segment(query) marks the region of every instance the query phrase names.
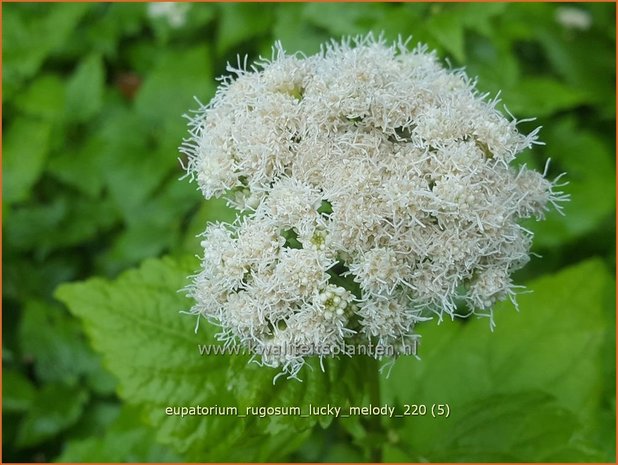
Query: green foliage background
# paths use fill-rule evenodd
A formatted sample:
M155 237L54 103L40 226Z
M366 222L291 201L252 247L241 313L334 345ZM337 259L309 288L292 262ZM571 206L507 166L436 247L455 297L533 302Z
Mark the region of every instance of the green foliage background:
M165 18L148 16L148 4L72 4L3 4L3 417L3 461L204 461L211 460L368 461L615 461L615 247L615 87L615 4L233 4L189 4L185 24L174 28ZM177 314L191 304L177 292L197 266L198 238L207 221L234 218L222 201L204 201L194 185L182 181L176 150L186 131L182 114L213 96L216 78L237 55L268 55L275 39L291 51L316 52L326 39L371 31L393 38L410 35L436 49L441 57L479 77L479 89L494 94L501 89L503 101L518 118L539 117L535 122L521 124L524 132L542 124L541 138L548 144L522 155L524 161L541 170L548 155L553 159L550 176L566 170L571 198L564 217L552 213L544 223L527 225L536 232L534 251L540 255L515 277L535 292L520 296L520 313L505 303L497 308L497 329L492 335L485 320L421 324L421 360L399 359L389 376L372 377L369 359L328 360L326 372L304 369L304 383L281 381L272 386L273 370L256 367L240 357L199 357L195 346L213 339L213 329L202 325L196 336L192 319ZM339 405L367 405L378 382L380 403L450 403L452 417L360 418L176 418L163 415L166 405ZM569 28L556 19L563 8L576 8L592 20L588 29Z

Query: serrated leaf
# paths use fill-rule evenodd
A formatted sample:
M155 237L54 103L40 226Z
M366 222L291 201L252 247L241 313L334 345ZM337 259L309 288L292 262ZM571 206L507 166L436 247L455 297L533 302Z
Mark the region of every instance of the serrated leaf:
M318 405L336 402L340 405L356 401L354 396L362 394L360 371L357 363L330 363L325 375L314 363L314 369L304 371L304 382L281 381L273 385L275 370L247 364L248 356L199 356L198 344L216 343L213 336L217 329L203 322L196 335L194 319L178 313L190 307L190 302L176 291L187 284L187 277L197 265L194 259L178 261L167 258L160 260L148 260L139 269L126 272L113 282L95 279L82 283L62 285L55 294L82 320L96 350L102 353L106 364L119 380L119 393L128 403L139 406L156 429L159 440L171 444L190 460L270 460L282 457L300 444L311 427L316 424L316 418L281 416L239 418L235 416L187 416L182 419L165 414L165 407L218 406L238 407L240 414L248 406L306 406L310 402Z
M105 73L101 57L97 54L91 54L82 61L74 72L67 85L66 90L66 116L69 121L82 122L89 120L99 112L102 108L104 87Z
M2 188L3 200L8 203L22 201L28 198L31 188L38 180L43 170L48 153L48 142L51 128L49 123L29 118L18 118L13 121L8 128L3 145L3 184Z
M18 447L30 447L50 439L75 423L81 414L88 399L88 392L79 387L68 387L62 384L45 384L33 401L32 406L19 426L17 441Z
M496 310L497 329L491 333L486 320L419 325L423 343L419 350L421 361L401 359L395 364L390 379L383 382L387 400L398 405L402 403L450 404L451 416L447 419L424 417L408 417L402 420L401 441L411 451L410 460L453 460L456 455L446 456L445 444L458 445L451 442L455 438L466 443L465 459L473 461L546 461L558 454L560 461L579 461L584 450L578 445L572 446L569 458L555 448L562 442L566 445L584 432L583 425L590 429L600 409L603 386L600 349L609 330L602 313L613 279L599 260L592 260L530 283L531 293L518 296L520 311L516 313L511 305L501 304ZM538 440L543 430L552 431L557 409L568 412L569 431L558 430L558 439L548 443ZM515 404L505 407L518 414L519 432L508 431L509 425L513 425L514 418L499 414L500 404L495 396L510 397ZM526 403L530 392L538 392L549 397L535 408L523 409L517 406L516 396L523 395L521 402ZM482 434L467 437L463 431L464 426L469 429L480 428L493 431L496 436L488 443ZM533 420L538 426L535 435L527 437L525 426ZM485 420L473 420L484 412ZM492 451L492 458L484 454Z

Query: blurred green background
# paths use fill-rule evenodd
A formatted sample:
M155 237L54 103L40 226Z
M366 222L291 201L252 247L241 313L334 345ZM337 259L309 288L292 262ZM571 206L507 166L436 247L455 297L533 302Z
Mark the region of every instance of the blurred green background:
M494 94L501 90L504 103L517 118L538 117L536 121L520 125L523 132L542 124L541 138L546 144L522 155L522 160L540 169L551 156L550 177L565 171L572 200L565 208L565 217L552 212L544 223L527 225L536 232L534 251L540 255L515 277L518 283L531 283L537 297L524 296L521 314L540 315L535 328L510 316L498 321L498 328L521 328L521 333L492 335L485 326L458 322L442 327L426 326L424 361L399 360L390 378L381 379L385 403L448 399L463 416L446 424L433 419L381 423L372 431L370 425L335 422L303 431L297 446L282 456L246 453L243 460L360 461L376 457L362 443L384 444L379 459L405 461L527 460L615 461L615 317L613 299L615 277L615 4L562 4L383 4L379 3L217 4L5 4L3 13L3 342L3 461L182 461L194 457L156 441L157 427L144 423L135 407L119 400L118 380L104 368L99 354L91 348L80 321L52 296L58 284L99 276L110 278L150 257L199 254L198 234L209 220L231 220L233 215L220 200L204 201L194 185L182 180L177 149L187 130L182 114L213 97L217 77L237 55L269 55L272 42L280 39L288 51L316 52L327 39L373 31L394 39L399 35L426 43L454 67L465 66L469 75L479 76L478 89ZM463 367L478 370L460 377L480 386L490 370L502 385L471 390L452 378ZM466 351L487 354L483 362L453 356ZM554 377L544 378L548 366L560 367ZM538 379L533 393L526 383Z

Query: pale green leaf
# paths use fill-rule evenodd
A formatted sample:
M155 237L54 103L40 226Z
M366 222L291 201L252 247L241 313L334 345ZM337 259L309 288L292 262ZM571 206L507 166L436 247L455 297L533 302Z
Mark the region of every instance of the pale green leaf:
M460 12L463 22L468 30L485 35L492 38L496 31L497 26L496 22L499 17L504 15L509 6L507 3L491 3L466 3L459 6L463 9Z
M478 89L483 92L490 92L490 94L495 95L504 90L515 86L520 80L520 64L508 47L502 41L492 40L479 35L472 35L466 42L466 52L467 58L466 67L466 71L469 76L478 78Z

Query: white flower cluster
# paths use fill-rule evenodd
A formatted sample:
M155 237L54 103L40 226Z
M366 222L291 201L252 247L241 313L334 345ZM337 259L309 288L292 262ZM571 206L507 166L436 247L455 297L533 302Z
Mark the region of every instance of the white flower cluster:
M163 18L171 28L177 29L182 27L186 24L188 11L192 4L173 2L152 2L147 4L147 16L153 19Z
M224 195L240 214L235 224L212 224L205 230L203 268L188 291L196 301L193 312L221 326L221 337L231 345L239 341L259 354L260 362L295 377L308 355L288 350L292 346L328 347L348 343L372 342L401 352L415 340L414 324L432 314L454 316L457 309L466 305L471 311L490 315L494 302L515 296L510 274L528 262L532 234L517 223L522 217L542 218L547 208L567 198L543 175L524 167L510 167L518 153L536 143L536 131L526 137L496 109L497 99L489 101L475 90L475 83L461 70L446 69L422 46L409 51L404 43L389 44L369 36L325 45L320 53L309 57L286 54L278 44L271 58L251 66L227 67L236 77L224 77L214 99L191 119L191 136L181 148L188 157L188 168L206 198Z

